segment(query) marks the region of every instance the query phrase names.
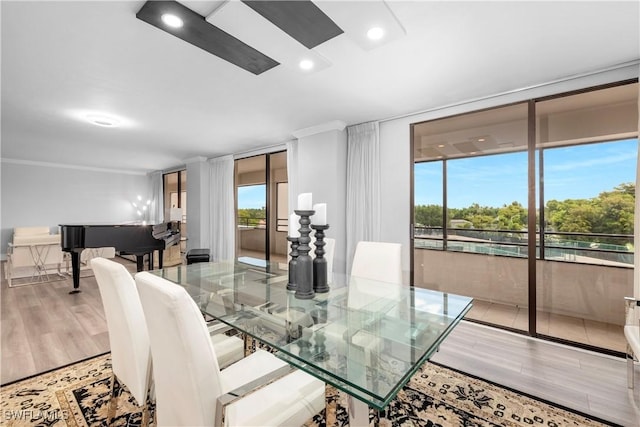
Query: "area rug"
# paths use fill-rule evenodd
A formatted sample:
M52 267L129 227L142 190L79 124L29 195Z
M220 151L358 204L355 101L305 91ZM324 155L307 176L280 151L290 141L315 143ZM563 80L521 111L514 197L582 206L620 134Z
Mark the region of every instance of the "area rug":
M487 382L432 363L426 362L385 410L379 413L371 411L370 416L371 425L377 422L382 426L531 426L597 426L610 425L511 391ZM1 387L0 392L1 426L107 426L107 413L111 384L111 364L109 353L91 359ZM125 387L118 403L113 426L140 426L141 414ZM330 426L347 425L346 398L344 394L328 387L327 392ZM307 422L307 426L326 426L324 411ZM153 410L151 420L154 425Z

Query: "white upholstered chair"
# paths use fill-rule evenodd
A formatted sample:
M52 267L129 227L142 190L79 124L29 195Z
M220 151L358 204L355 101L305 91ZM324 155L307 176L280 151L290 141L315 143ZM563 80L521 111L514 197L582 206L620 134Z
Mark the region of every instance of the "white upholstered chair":
M146 318L155 320L147 322L152 350L156 398L156 418L159 426L238 426L301 425L324 407L324 383L301 371L293 371L291 367L268 352L260 350L221 371L216 360L215 351L208 338L207 327L196 304L183 288L162 278L147 272L139 272L135 277ZM274 381L255 389L253 381L266 377ZM243 391L235 390L243 386Z
M148 412L147 401L150 382L151 360L149 339L144 315L135 283L132 276L123 265L103 258L94 258L91 263L101 296L108 328L113 372L111 398L108 419L109 426L115 414L120 383L125 385L135 399L137 404L143 408L143 416L142 425L148 425Z
M628 388L634 388L634 360L637 360L640 355L640 300L632 297L625 297L625 308L626 320L624 328L624 334L627 341L627 376Z
M398 284L402 284L401 244L397 243L359 241L356 247L352 264L350 275L356 277L367 278L383 282Z
M112 392L109 413L109 423L114 416L120 391L120 383L125 384L137 402L143 409L143 425L149 420L146 405L148 398L147 394L151 379L150 346L146 321L135 282L132 276L122 264L99 257L92 259L91 263L101 296L108 327L113 371ZM223 334L210 335L210 340L217 349L218 361L221 365L226 366L244 357L244 342L236 337L229 337Z
M349 309L383 311L392 316L396 316L401 294L402 281L401 244L395 243L361 241L357 245L354 255L348 289L347 304ZM381 341L371 337L364 333L358 333L356 328L352 326L348 328L340 324L331 324L324 328L325 334L344 340L345 346L349 343L363 349L366 358L370 357L371 350L383 345Z

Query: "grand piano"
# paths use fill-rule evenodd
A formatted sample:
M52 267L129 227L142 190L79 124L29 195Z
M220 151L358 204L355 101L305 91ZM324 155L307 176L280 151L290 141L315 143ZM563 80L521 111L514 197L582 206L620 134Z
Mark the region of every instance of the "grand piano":
M85 248L114 247L120 254L135 255L137 264L137 271L142 271L144 267L144 256L148 255L149 270L153 269L153 253L157 250L159 254L159 267L162 268L163 250L180 242L180 224L177 220L158 224L143 225L139 224L60 224L62 250L70 253L72 262L73 289L70 293L79 293L80 265L80 255Z

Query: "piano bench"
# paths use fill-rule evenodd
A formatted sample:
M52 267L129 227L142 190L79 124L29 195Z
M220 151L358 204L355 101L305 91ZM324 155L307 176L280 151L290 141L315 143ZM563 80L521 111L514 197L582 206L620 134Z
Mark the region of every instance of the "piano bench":
M190 249L186 255L187 264L191 264L203 262L210 262L210 249Z

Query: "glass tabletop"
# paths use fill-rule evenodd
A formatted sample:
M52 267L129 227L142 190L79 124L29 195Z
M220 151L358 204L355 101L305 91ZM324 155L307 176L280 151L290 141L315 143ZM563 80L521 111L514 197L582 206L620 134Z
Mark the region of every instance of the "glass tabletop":
M377 409L383 409L417 370L437 349L440 344L471 307L472 298L334 273L330 291L307 300L296 299L293 291L286 291L288 276L286 265L245 258L232 262L200 263L167 268L151 272L184 287L202 311L274 348L278 357L365 402Z

